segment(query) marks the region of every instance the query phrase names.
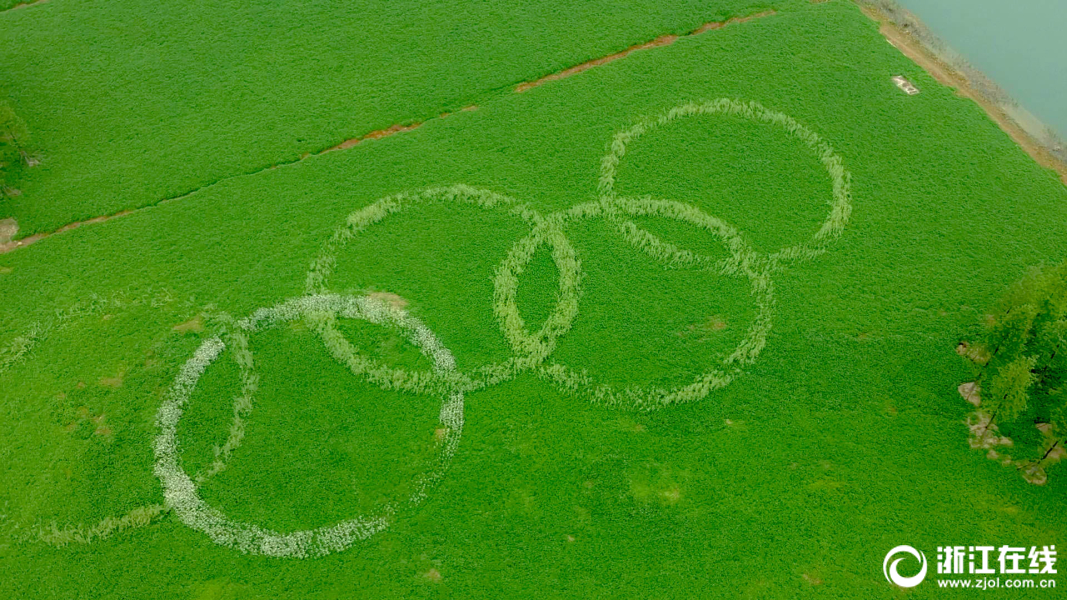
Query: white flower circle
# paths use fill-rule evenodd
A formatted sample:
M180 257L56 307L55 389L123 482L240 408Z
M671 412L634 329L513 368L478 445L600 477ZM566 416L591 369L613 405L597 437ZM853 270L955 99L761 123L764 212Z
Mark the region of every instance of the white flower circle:
M358 516L329 526L283 533L232 520L201 498L197 485L181 465L177 428L184 408L204 371L220 356L226 346L220 337L212 337L204 342L182 367L175 381L166 394L157 416L160 432L155 442L155 474L161 481L166 505L188 526L205 533L216 543L238 549L242 552L277 557L307 558L344 550L352 544L385 529L397 509L395 505L388 505L377 514ZM402 310L372 298L334 295L312 295L289 300L271 308L261 309L234 325L243 332L251 333L301 318L317 328L335 317L366 320L372 323L395 327L427 356L435 374L443 375L455 370L455 361L452 355L422 323ZM447 429L441 451L434 466L419 477L408 504L417 504L425 498L427 488L441 478L457 448L463 426L463 391L455 387L444 395L439 417ZM329 350L336 355L339 349L331 347L331 337L323 336Z

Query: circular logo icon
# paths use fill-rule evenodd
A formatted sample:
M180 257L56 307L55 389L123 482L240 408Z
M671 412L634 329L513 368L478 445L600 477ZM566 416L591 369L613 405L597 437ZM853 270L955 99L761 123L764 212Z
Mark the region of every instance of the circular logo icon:
M896 585L905 588L915 587L924 580L927 572L927 560L924 554L916 549L908 545L901 545L891 549L887 554L883 562L883 571L887 580ZM907 557L894 558L897 554L904 553L909 554L920 561L921 567L918 573L910 577L902 576L898 571L898 564Z

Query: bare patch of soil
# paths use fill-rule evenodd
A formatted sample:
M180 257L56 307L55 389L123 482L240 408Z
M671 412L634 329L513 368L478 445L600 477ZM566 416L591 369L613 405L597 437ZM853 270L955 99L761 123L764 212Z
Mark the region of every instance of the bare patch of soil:
M813 574L804 573L802 576L803 579L813 586L821 585L823 582L819 577Z
M370 298L384 302L393 308L399 309L403 309L408 306L409 302L402 297L396 294L388 292L372 292L368 294Z
M979 345L972 346L967 341L961 341L956 348L956 352L961 356L968 359L977 364L984 365L990 360L990 354L983 346Z
M114 437L114 431L109 425L105 424L101 424L97 426L93 434L102 437L109 440Z
M123 378L121 374L114 377L101 377L99 380L99 384L106 387L118 388L122 386L123 382Z
M675 504L681 499L681 491L677 486L673 486L660 492L659 494L667 504Z
M178 333L199 333L205 331L205 327L202 316L199 315L190 320L174 326L172 330Z
M1009 447L1013 446L1013 441L1009 438L1000 435L998 426L991 422L990 415L980 410L969 416L966 422L970 431L969 444L973 449L992 449L999 446Z
M1062 441L1054 437L1051 425L1046 423L1035 425L1039 431L1043 434L1044 440L1042 455L1039 459L1024 462L1018 466L1024 479L1028 482L1035 485L1044 485L1048 481L1047 468L1067 458L1067 451L1064 447Z
M1023 470L1022 477L1029 483L1036 485L1044 485L1047 481L1047 472L1042 468L1035 466Z
M962 383L957 389L962 397L973 405L977 407L979 406L981 401L980 394L980 388L976 382Z
M449 428L437 428L434 432L434 440L437 445L443 444L449 432Z
M11 242L11 241L17 233L19 228L16 219L12 218L7 218L0 221L0 245L3 245Z
M696 341L705 342L711 339L709 336L726 330L729 326L728 322L721 316L715 315L707 317L704 322L697 324L690 324L684 330L676 332L676 335L680 337L686 337L690 335L699 335Z
M705 328L711 331L721 331L727 328L727 322L721 317L717 316L713 316L708 318L707 322L705 324Z

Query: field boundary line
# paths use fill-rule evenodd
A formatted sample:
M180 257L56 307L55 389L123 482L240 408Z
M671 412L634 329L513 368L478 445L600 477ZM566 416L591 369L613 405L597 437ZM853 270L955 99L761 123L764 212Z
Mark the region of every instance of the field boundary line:
M720 29L728 25L747 22L752 20L777 14L773 9L741 17L733 17L723 21L717 21L707 22L685 34L667 34L657 37L652 40L631 46L621 51L585 62L541 77L537 79L518 84L514 89L514 93L522 93L549 82L572 76L590 69L599 66L624 58L632 53L637 51L671 45L679 39L691 37L710 31Z
M19 3L6 9L0 10L0 14L9 12L20 9L38 5L47 3L50 0L27 0Z
M427 122L448 117L454 113L444 112L436 116L404 123L398 123L351 138L329 147L317 151L307 152L294 159L274 164L243 173L226 176L184 193L164 198L150 204L71 222L51 231L36 233L20 239L0 243L0 255L26 247L44 239L84 226L108 221L189 197L230 180L253 176L282 167L295 165L310 157L323 155L330 152L346 150L366 141L376 140L417 129ZM521 93L549 82L572 76L598 66L624 58L635 51L669 46L679 39L695 36L733 24L744 23L755 19L776 15L778 11L769 10L744 16L734 17L721 21L707 22L684 34L665 34L648 41L628 47L624 50L584 62L538 78L517 84L510 84L501 89L511 89L512 93ZM468 104L456 112L469 112L479 108L474 104ZM42 3L50 0L35 0L31 3L17 5L10 10Z

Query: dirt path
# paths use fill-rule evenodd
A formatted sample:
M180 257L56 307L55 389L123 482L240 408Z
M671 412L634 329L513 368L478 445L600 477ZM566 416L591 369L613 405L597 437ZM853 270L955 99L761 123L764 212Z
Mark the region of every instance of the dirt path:
M0 11L0 13L4 13L46 3L50 0L29 0L13 6L7 9Z
M741 23L755 19L776 14L774 10L771 10L743 17L732 18L721 22L708 22L686 34L680 36L672 34L660 36L650 41L635 45L617 53L594 59L535 80L522 83L515 87L514 92L521 93L549 82L565 78L580 73L589 69L621 59L636 51L665 46L672 44L680 38L698 35L708 31L719 29L730 24Z
M967 78L941 61L928 51L922 43L897 27L876 11L863 8L865 14L880 24L880 32L888 42L941 83L956 90L957 94L973 101L985 111L987 115L1039 164L1058 173L1062 182L1067 186L1067 164L1059 160L1020 127L1000 108L977 93Z

